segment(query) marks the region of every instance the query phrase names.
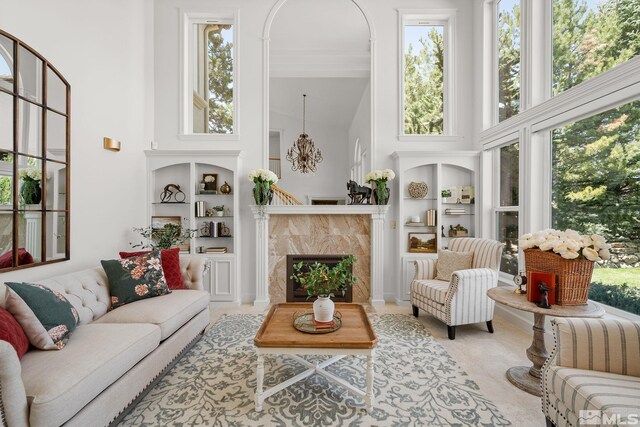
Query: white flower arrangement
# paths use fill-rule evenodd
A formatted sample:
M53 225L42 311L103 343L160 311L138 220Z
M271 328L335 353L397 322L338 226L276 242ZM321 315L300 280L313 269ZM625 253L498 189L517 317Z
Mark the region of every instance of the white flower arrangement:
M382 170L375 170L370 172L366 174L364 179L367 183L392 180L395 178L395 173L390 169L386 169Z
M19 172L19 177L22 179L28 178L28 179L36 181L41 181L42 179L42 170L34 167L30 167L26 169L20 169Z
M529 249L538 248L542 251L552 251L566 259L575 259L581 256L590 261L597 262L610 259L610 254L609 250L611 246L607 243L605 238L597 234L587 235L582 235L576 231L568 229L563 231L552 229L547 229L533 233L528 233L521 236L518 243L521 249Z
M207 175L204 179L204 182L207 183L215 182L215 177L211 175Z
M276 174L270 170L264 169L255 169L250 172L248 177L250 181L255 183L260 182L269 182L270 184L274 184L278 182L278 178Z

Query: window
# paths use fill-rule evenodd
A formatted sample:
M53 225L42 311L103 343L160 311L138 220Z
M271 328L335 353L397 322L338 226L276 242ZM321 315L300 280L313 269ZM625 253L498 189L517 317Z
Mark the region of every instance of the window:
M501 271L508 274L514 275L518 273L518 240L519 234L518 230L519 212L519 143L513 143L500 147L497 152L499 167L499 175L497 178L499 186L499 190L497 195L498 201L496 209L496 239L506 244L503 251L501 265Z
M502 121L517 114L520 110L520 98L521 61L520 36L521 31L520 10L520 0L499 0L498 5L497 33L498 49L498 122Z
M573 229L582 233L603 235L611 245L612 258L601 265L597 265L593 275L593 284L590 290L590 298L636 314L640 313L640 101L635 101L557 129L552 132L552 227L559 229Z
M558 94L640 54L640 37L638 31L640 24L640 9L636 0L553 0L553 95Z
M207 139L214 137L227 137L238 134L237 107L237 71L236 67L237 47L237 24L234 16L209 16L193 13L186 13L184 20L185 34L183 63L185 79L183 83L184 93L183 116L184 114L183 134L201 134L208 135Z
M451 135L453 131L451 108L452 95L450 86L451 58L452 42L451 38L452 15L425 16L413 15L402 15L401 49L402 53L401 62L402 66L401 89L401 135L406 136L426 136Z

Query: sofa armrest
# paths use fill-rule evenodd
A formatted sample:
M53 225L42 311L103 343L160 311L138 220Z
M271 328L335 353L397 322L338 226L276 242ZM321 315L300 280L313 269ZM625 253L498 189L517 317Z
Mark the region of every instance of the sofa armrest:
M180 257L180 262L181 270L185 285L188 289L203 290L203 283L204 261L203 257L196 257L186 256L184 257Z
M640 377L640 323L626 320L601 319L563 318L556 318L551 321L555 342L555 346L549 359L553 364L564 367L591 370Z
M487 291L492 288L497 286L498 279L498 275L497 271L487 268L478 268L455 271L452 275L449 288L446 297L445 305L448 309L449 317L449 325L456 325L483 322L492 320L495 302L487 297Z
M21 365L15 350L8 342L0 341L0 420L6 422L6 425L13 427L22 427L28 425L28 405L24 386L21 376Z
M413 280L434 280L436 273L436 259L424 259L420 260L414 260L415 270L415 274Z

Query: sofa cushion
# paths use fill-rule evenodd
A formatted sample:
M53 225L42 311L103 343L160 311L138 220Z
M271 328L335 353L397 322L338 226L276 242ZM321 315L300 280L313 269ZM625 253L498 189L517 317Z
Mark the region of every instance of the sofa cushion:
M15 349L19 359L21 359L28 349L29 345L29 340L21 326L9 312L0 307L0 339L9 343Z
M637 414L640 410L640 378L630 376L554 366L545 371L546 397L552 402L557 399L577 414L581 410L602 410L608 417L619 413L623 422L632 413Z
M411 292L421 295L427 299L435 301L440 304L444 304L446 300L446 295L448 291L450 284L448 281L434 280L414 280L411 285Z
M183 325L209 305L209 295L206 291L190 290L175 290L170 294L157 298L139 301L114 309L93 323L150 323L159 326L161 330L161 341L170 336Z
M160 331L158 327L150 324L97 324L79 325L63 352L45 352L36 350L28 352L22 360L22 377L27 395L30 401L30 426L44 426L61 425L73 416L107 387L119 378L158 346L160 339Z
M459 270L470 269L472 266L474 252L457 252L446 250L441 250L438 254L438 261L436 265L436 279L441 280L450 281L452 273Z
M42 285L25 283L6 282L8 289L5 304L7 309L16 319L23 329L30 341L35 347L46 350L57 349L62 349L79 321L79 316L77 311L61 293L52 290Z
M161 250L160 255L161 256L162 268L168 286L170 290L179 289L186 289L185 283L182 274L181 270L179 253L180 249L178 248L173 248L171 249ZM136 252L119 252L120 258L128 258L150 253L152 251L140 251Z
M162 269L161 258L158 250L151 253L129 258L114 260L102 260L101 263L108 277L112 306L114 308L139 300L163 295L172 292L168 289Z

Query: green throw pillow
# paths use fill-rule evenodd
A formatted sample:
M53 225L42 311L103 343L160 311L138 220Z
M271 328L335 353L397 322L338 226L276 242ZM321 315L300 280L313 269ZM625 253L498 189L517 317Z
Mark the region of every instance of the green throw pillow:
M116 308L123 305L143 299L154 297L170 293L162 268L161 260L159 251L153 251L153 252L130 258L113 260L102 260L101 263L108 278L111 297L112 307Z
M8 289L5 304L6 310L10 312L21 325L30 342L36 347L43 350L62 349L79 321L79 316L77 311L63 295L42 285L25 283L6 282Z

